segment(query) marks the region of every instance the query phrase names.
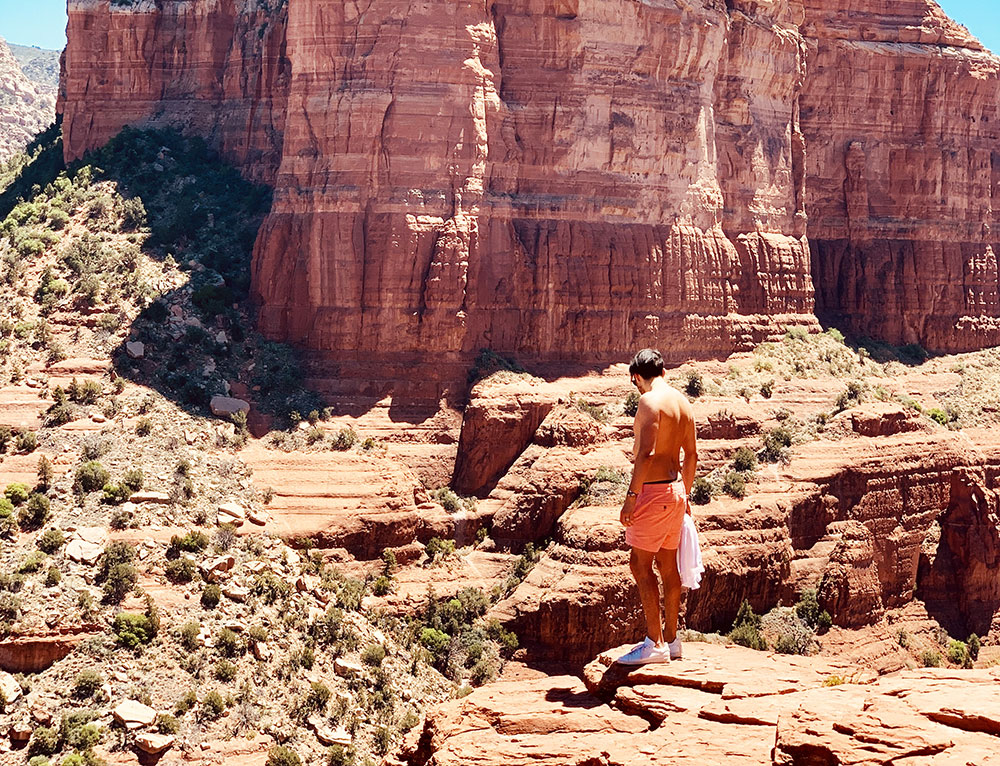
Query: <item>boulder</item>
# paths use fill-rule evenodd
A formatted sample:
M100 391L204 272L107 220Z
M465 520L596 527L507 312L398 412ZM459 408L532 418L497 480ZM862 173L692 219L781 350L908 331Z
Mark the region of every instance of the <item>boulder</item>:
M144 358L145 350L144 343L140 341L128 341L125 345L128 356L133 359L140 359Z
M159 491L152 491L144 490L132 494L129 499L134 504L148 503L157 504L169 504L171 501L169 494Z
M219 417L229 417L238 412L248 413L250 409L250 405L247 401L232 397L216 395L211 398L210 403L210 408L213 414Z
M136 737L135 742L138 749L145 753L153 755L161 753L171 747L177 739L173 736L149 732L144 732Z
M8 705L17 701L20 697L22 692L20 684L17 681L10 673L0 671L0 692Z
M153 708L135 700L125 700L115 707L112 712L114 720L128 729L138 729L152 724L155 720L157 713Z
M233 502L227 502L219 505L218 510L217 520L219 524L224 524L228 523L237 526L242 526L246 517L246 513L243 507L237 503Z

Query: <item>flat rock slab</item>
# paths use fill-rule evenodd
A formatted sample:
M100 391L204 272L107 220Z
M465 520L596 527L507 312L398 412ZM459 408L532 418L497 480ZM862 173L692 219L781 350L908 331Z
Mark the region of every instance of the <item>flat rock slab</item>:
M154 755L163 752L172 746L175 741L175 737L167 735L155 733L142 733L137 736L135 742L138 749L145 753Z
M135 729L150 725L154 722L157 714L154 709L135 700L125 700L112 710L114 719L128 729Z

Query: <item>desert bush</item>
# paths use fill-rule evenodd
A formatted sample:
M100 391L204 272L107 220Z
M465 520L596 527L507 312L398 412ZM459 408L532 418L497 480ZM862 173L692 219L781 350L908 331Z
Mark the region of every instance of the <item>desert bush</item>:
M972 661L978 660L979 654L981 647L981 642L977 634L972 633L966 641L968 654Z
M44 454L39 460L37 466L37 488L44 490L50 488L54 477L54 470L51 462Z
M231 662L227 660L220 660L215 664L213 671L214 678L225 683L229 683L235 679L237 675L237 667Z
M702 376L698 371L688 371L685 377L685 391L690 398L699 398L704 392L704 384Z
M269 605L274 603L279 600L285 600L291 595L291 588L289 583L270 572L264 571L255 576L253 587L253 591L264 603Z
M12 483L6 486L4 494L7 500L15 507L25 503L28 499L30 494L27 485L20 483Z
M161 734L171 735L175 734L179 731L180 725L178 719L173 715L165 713L161 713L157 715L154 724L157 732Z
M217 607L221 599L221 590L218 585L212 584L206 584L202 591L200 602L203 608L209 609L213 609Z
M23 529L35 529L43 525L49 516L50 508L50 501L46 495L39 493L34 493L29 496L27 503L21 509L19 513L19 522Z
M150 619L146 615L137 613L120 612L114 619L112 630L121 644L126 647L133 649L141 645L150 643L155 635L155 631Z
M313 682L305 700L305 707L309 710L324 713L332 696L332 692L326 685L320 682Z
M31 756L44 755L52 755L58 752L60 744L58 734L56 730L52 728L43 726L39 726L33 730L27 749L27 753Z
M346 427L337 431L332 437L330 443L330 448L339 451L345 451L349 450L357 443L358 439L357 433L349 427Z
M199 712L199 718L206 720L216 720L220 718L225 710L225 701L219 693L213 690L207 693L202 700Z
M195 693L193 690L189 690L174 704L174 714L178 716L182 716L194 708L197 704L197 698Z
M90 669L86 669L79 672L74 681L71 693L75 697L79 699L88 699L94 696L101 688L104 682L103 678L97 671Z
M132 493L131 489L124 485L109 482L102 486L103 495L102 500L105 504L114 505L119 505L127 501L131 497Z
M95 460L89 460L78 467L75 476L75 480L74 487L83 492L92 492L103 488L110 480L110 474L101 464Z
M136 422L135 433L140 436L147 436L153 431L153 423L151 419L147 417L145 417Z
M623 403L623 411L626 416L633 417L637 414L640 395L637 391L631 391L626 397Z
M36 550L29 553L19 566L17 571L21 574L30 574L39 571L46 558L46 554L38 550Z
M195 530L190 530L185 535L181 536L176 535L172 536L167 550L167 555L168 559L176 558L182 551L196 553L203 551L208 547L209 541L208 537L205 533Z
M216 637L215 647L223 656L232 658L243 655L246 651L246 642L235 632L228 628L222 628L218 633Z
M182 647L188 651L191 652L197 649L199 645L198 637L201 629L200 623L192 621L184 624L177 630L177 634Z
M435 561L439 558L445 558L455 553L455 542L452 540L443 540L440 538L434 537L429 540L425 547L425 552L431 562Z
M757 650L765 650L767 646L766 642L760 632L761 619L753 610L748 601L744 600L741 604L728 637L733 643Z
M267 758L265 766L302 766L302 762L300 757L293 749L283 746L273 746L268 752Z
M191 582L194 578L197 571L194 562L184 556L168 562L165 568L165 574L168 580L175 584L181 584Z
M924 667L940 667L942 660L940 653L934 650L925 650L921 655L921 662Z
M694 480L690 494L691 502L697 505L705 505L711 502L713 492L711 484L704 477L699 477Z
M53 566L48 569L44 583L46 587L53 587L57 585L61 582L62 576L60 570Z
M755 453L750 449L746 447L741 447L734 455L731 463L733 470L743 473L749 473L755 471L757 467L757 459Z
M144 484L144 475L141 468L131 468L125 472L121 480L120 484L135 492L141 490Z
M784 458L786 449L792 445L792 434L786 427L777 427L768 431L764 436L762 456L766 462L778 462Z
M745 497L746 491L745 480L743 474L734 471L727 474L722 487L723 491L728 495L734 498L741 499Z
M947 655L949 661L960 666L965 665L969 662L969 654L967 645L963 642L958 640L951 640L949 644Z
M372 583L372 593L376 596L385 596L391 591L392 587L391 579L382 574Z
M362 653L361 658L364 663L373 667L377 667L381 665L386 655L385 648L379 643L368 645Z
M926 411L927 416L929 417L940 425L947 426L952 419L950 415L945 411L938 408L931 408Z

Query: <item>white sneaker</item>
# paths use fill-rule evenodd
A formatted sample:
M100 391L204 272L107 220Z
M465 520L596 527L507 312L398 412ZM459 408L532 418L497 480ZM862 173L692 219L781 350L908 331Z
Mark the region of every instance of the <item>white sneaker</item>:
M666 645L659 646L648 637L643 642L617 660L618 664L629 665L641 665L653 663L658 663L669 662L670 654Z
M674 641L668 643L667 645L669 649L669 655L671 660L678 660L682 658L682 646L679 634Z

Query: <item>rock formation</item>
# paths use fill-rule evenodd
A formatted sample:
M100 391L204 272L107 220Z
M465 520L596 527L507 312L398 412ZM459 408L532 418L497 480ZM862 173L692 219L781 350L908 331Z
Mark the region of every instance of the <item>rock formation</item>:
M449 766L453 764L575 766L598 764L778 764L855 764L869 766L910 761L994 765L995 739L1000 727L1000 696L996 693L997 669L960 672L930 669L903 672L879 678L849 663L769 654L699 643L687 645L684 660L631 671L611 663L626 647L604 654L586 668L586 685L572 676L503 681L436 708L411 743L406 762L414 766Z
M465 357L484 346L537 359L616 359L626 347L659 342L678 357L743 349L792 323L810 323L815 308L859 334L942 349L965 349L1000 342L992 205L1000 62L928 0L654 3L503 0L492 2L373 3L363 12L350 5L320 6L309 0L164 4L71 0L61 102L68 159L104 142L126 123L171 123L203 135L248 174L275 186L274 206L260 233L254 257L254 284L265 332L348 361L367 362L388 351Z
M24 149L34 136L50 124L55 116L55 89L50 86L33 81L25 74L4 40L0 37L0 163L4 162L14 154Z

